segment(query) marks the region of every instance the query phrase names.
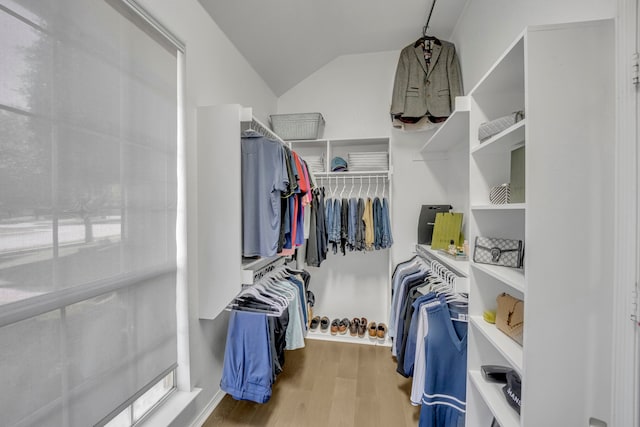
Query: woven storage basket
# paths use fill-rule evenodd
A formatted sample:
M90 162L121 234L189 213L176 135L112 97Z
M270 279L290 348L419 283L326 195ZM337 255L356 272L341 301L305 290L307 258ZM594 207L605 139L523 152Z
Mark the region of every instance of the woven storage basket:
M270 116L272 129L276 134L284 140L310 140L317 139L321 137L325 122L321 113L298 113L296 114L282 114Z

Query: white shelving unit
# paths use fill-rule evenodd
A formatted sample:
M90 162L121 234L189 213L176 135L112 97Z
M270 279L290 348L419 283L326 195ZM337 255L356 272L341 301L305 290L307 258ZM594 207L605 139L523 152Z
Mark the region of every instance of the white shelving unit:
M344 257L339 251L337 255L330 250L327 258L319 268L306 267L312 275L311 288L316 297L313 316L327 316L330 320L343 318L366 317L368 321L380 322L388 324L388 309L391 297L389 286L391 274L391 258L389 249L360 252L347 252ZM389 137L372 136L357 138L335 138L315 140L294 140L288 141L290 148L303 158L307 156L321 156L324 160L324 172L313 172L318 183L328 188L339 188L335 197L348 198L349 192L353 197L377 194L381 196L384 190L390 209L393 202L391 181L393 174L392 160L389 145ZM369 152L387 153L387 166L374 170L353 170L338 172L331 172L331 160L338 155L349 163L349 153L366 153ZM370 345L391 345L390 340L370 340L367 334L364 338L352 337L348 333L344 335L332 335L328 332L309 331L306 338L322 340L346 342Z
M610 389L611 361L610 350L613 295L606 285L612 278L613 255L605 248L613 247L610 214L613 190L614 92L613 24L610 20L526 28L469 93L469 241L472 247L476 236L511 238L525 241L525 268L517 269L474 263L470 264L470 315L468 348L467 427L490 425L494 416L503 427L520 426L587 426L592 417L606 422L611 414ZM504 291L525 301L524 342L522 347L483 319L483 311L496 308L496 297ZM525 145L525 161L526 203L491 205L488 199L490 187L509 182L511 151ZM485 381L480 373L481 365L498 364L510 366L522 377L522 412L521 417L507 404L499 385ZM479 124L524 109L526 118L484 142L477 141ZM604 53L597 61L593 61L593 52Z

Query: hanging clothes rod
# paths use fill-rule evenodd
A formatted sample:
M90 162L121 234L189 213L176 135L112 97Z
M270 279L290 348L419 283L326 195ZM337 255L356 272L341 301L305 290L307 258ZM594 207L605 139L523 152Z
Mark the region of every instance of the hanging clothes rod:
M416 254L430 266L434 274L447 283L453 288L455 292L462 293L469 293L469 278L447 265L431 253L419 245L416 245Z
M248 128L243 130L253 130L270 139L276 140L283 144L287 143L270 129L270 128L254 117L252 117L251 122L248 122Z

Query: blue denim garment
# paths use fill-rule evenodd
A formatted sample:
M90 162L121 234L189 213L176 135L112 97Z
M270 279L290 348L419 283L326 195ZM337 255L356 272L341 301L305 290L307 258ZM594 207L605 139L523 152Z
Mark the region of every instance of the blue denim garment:
M393 239L391 230L389 210L388 206L388 202L386 198L383 198L382 205L383 230L382 237L382 247L387 248L391 247L393 243Z
M348 203L349 203L349 211L348 234L348 238L347 242L350 250L354 250L356 245L356 238L357 216L357 199L351 198Z
M375 197L373 202L374 236L374 246L376 250L385 248L382 244L383 228L384 220L383 215L382 204L379 198Z

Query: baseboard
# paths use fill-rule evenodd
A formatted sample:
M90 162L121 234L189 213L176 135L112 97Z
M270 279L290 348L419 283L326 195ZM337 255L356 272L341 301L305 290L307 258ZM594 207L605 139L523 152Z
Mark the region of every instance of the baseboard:
M202 427L209 417L220 403L226 394L225 392L220 389L213 397L209 403L205 407L197 418L193 422L190 427Z

